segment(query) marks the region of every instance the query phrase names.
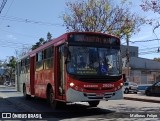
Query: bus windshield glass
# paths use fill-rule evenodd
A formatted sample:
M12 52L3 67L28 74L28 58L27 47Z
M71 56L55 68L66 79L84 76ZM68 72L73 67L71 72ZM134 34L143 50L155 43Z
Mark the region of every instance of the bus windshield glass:
M121 71L121 66L120 49L114 48L106 48L95 47L69 46L70 56L70 60L67 64L67 72L71 74L78 75L98 75L96 76L103 75L118 76L120 75L122 70Z

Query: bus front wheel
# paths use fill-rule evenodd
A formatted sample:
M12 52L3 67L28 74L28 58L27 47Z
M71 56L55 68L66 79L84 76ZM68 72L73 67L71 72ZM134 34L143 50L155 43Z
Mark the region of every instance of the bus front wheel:
M98 105L100 101L90 101L88 102L91 108L92 107L97 107L97 105Z
M61 107L62 106L61 102L60 102L56 100L55 101L54 93L52 88L51 86L48 90L47 95L47 99L49 104L52 108L53 109L57 109Z

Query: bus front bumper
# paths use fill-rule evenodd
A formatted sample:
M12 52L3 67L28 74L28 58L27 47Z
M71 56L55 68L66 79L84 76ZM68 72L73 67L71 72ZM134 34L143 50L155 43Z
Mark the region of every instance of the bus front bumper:
M87 101L102 100L114 100L123 99L123 93L121 88L120 90L113 92L106 92L103 94L90 93L82 92L77 91L71 88L69 88L66 93L66 98L67 100L65 101L70 102L80 102L84 101L83 102Z

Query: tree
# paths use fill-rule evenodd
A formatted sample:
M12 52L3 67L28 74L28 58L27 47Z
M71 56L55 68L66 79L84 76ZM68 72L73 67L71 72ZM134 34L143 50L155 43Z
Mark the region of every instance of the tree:
M45 39L44 38L40 38L38 43L37 41L36 44L32 46L32 50L36 49L37 48L46 43Z
M40 38L38 42L37 41L35 45L32 45L32 50L33 50L48 42L51 41L52 37L52 35L49 31L47 34L47 40L43 39L45 38Z
M51 41L52 37L52 35L49 31L47 34L47 42Z
M16 58L14 56L10 56L12 57L9 57L9 59L6 70L6 77L7 75L9 80L7 80L11 82L12 78L14 78L15 69L16 65Z
M140 5L144 11L149 11L150 10L156 13L159 13L160 15L160 1L158 0L143 0L141 5Z
M123 4L118 5L114 5L112 2L112 0L87 0L85 1L67 2L66 5L68 9L63 15L62 18L66 27L67 31L76 31L76 32L80 31L84 31L99 32L117 35L117 36L122 37L123 37L129 34L130 35L139 31L141 25L144 24L144 19L133 13L131 13L129 8L125 7L123 7Z
M152 60L159 62L160 62L160 58L155 58Z
M144 10L145 12L152 11L155 13L160 14L160 0L143 0L141 5L140 5L143 11ZM154 25L153 33L155 30L156 29L160 27L160 23L159 20L155 19L157 20L153 19L147 21L150 25Z

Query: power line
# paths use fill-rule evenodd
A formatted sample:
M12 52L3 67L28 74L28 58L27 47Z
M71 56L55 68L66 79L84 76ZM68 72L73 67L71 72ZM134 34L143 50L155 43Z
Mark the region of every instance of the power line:
M25 49L29 47L19 46L11 45L7 45L3 44L5 45L0 45L0 47L10 48L19 49Z
M129 41L132 43L144 42L148 42L153 41L160 40L160 39L153 39L149 40L145 40L135 41Z
M159 48L160 46L155 46L157 47L149 47L141 49L138 50L144 51L145 50L149 50L157 48Z
M3 0L1 5L0 8L0 15L2 11L7 1L8 0Z
M134 41L130 41L128 42L135 43L144 42L148 42L153 41L160 40L160 39L151 39L149 40L142 40ZM123 44L127 43L125 42L123 43L121 44Z
M151 49L147 51L143 51L137 54L143 55L147 54L160 53L160 48L158 46L157 50L151 50Z
M15 42L2 39L0 39L0 43L3 44L2 42L9 44L7 43L12 44L27 45L31 45L33 44L25 43Z
M159 53L156 51L150 51L142 53L137 53L140 55L145 55L150 54Z
M1 16L0 19L5 20L19 22L28 23L32 24L36 24L48 26L64 26L61 24L57 23L53 23L41 21L37 21L29 19L20 18L11 16Z
M7 15L14 1L15 0L12 0L12 1L8 9L7 8L7 12L5 13L5 17ZM3 22L3 19L0 23L0 26ZM8 0L6 0L6 1L7 1Z
M15 32L13 32L5 30L0 29L0 31L3 31L8 33L17 34L21 36L24 36L32 38L40 38L38 36L34 36L21 33Z

